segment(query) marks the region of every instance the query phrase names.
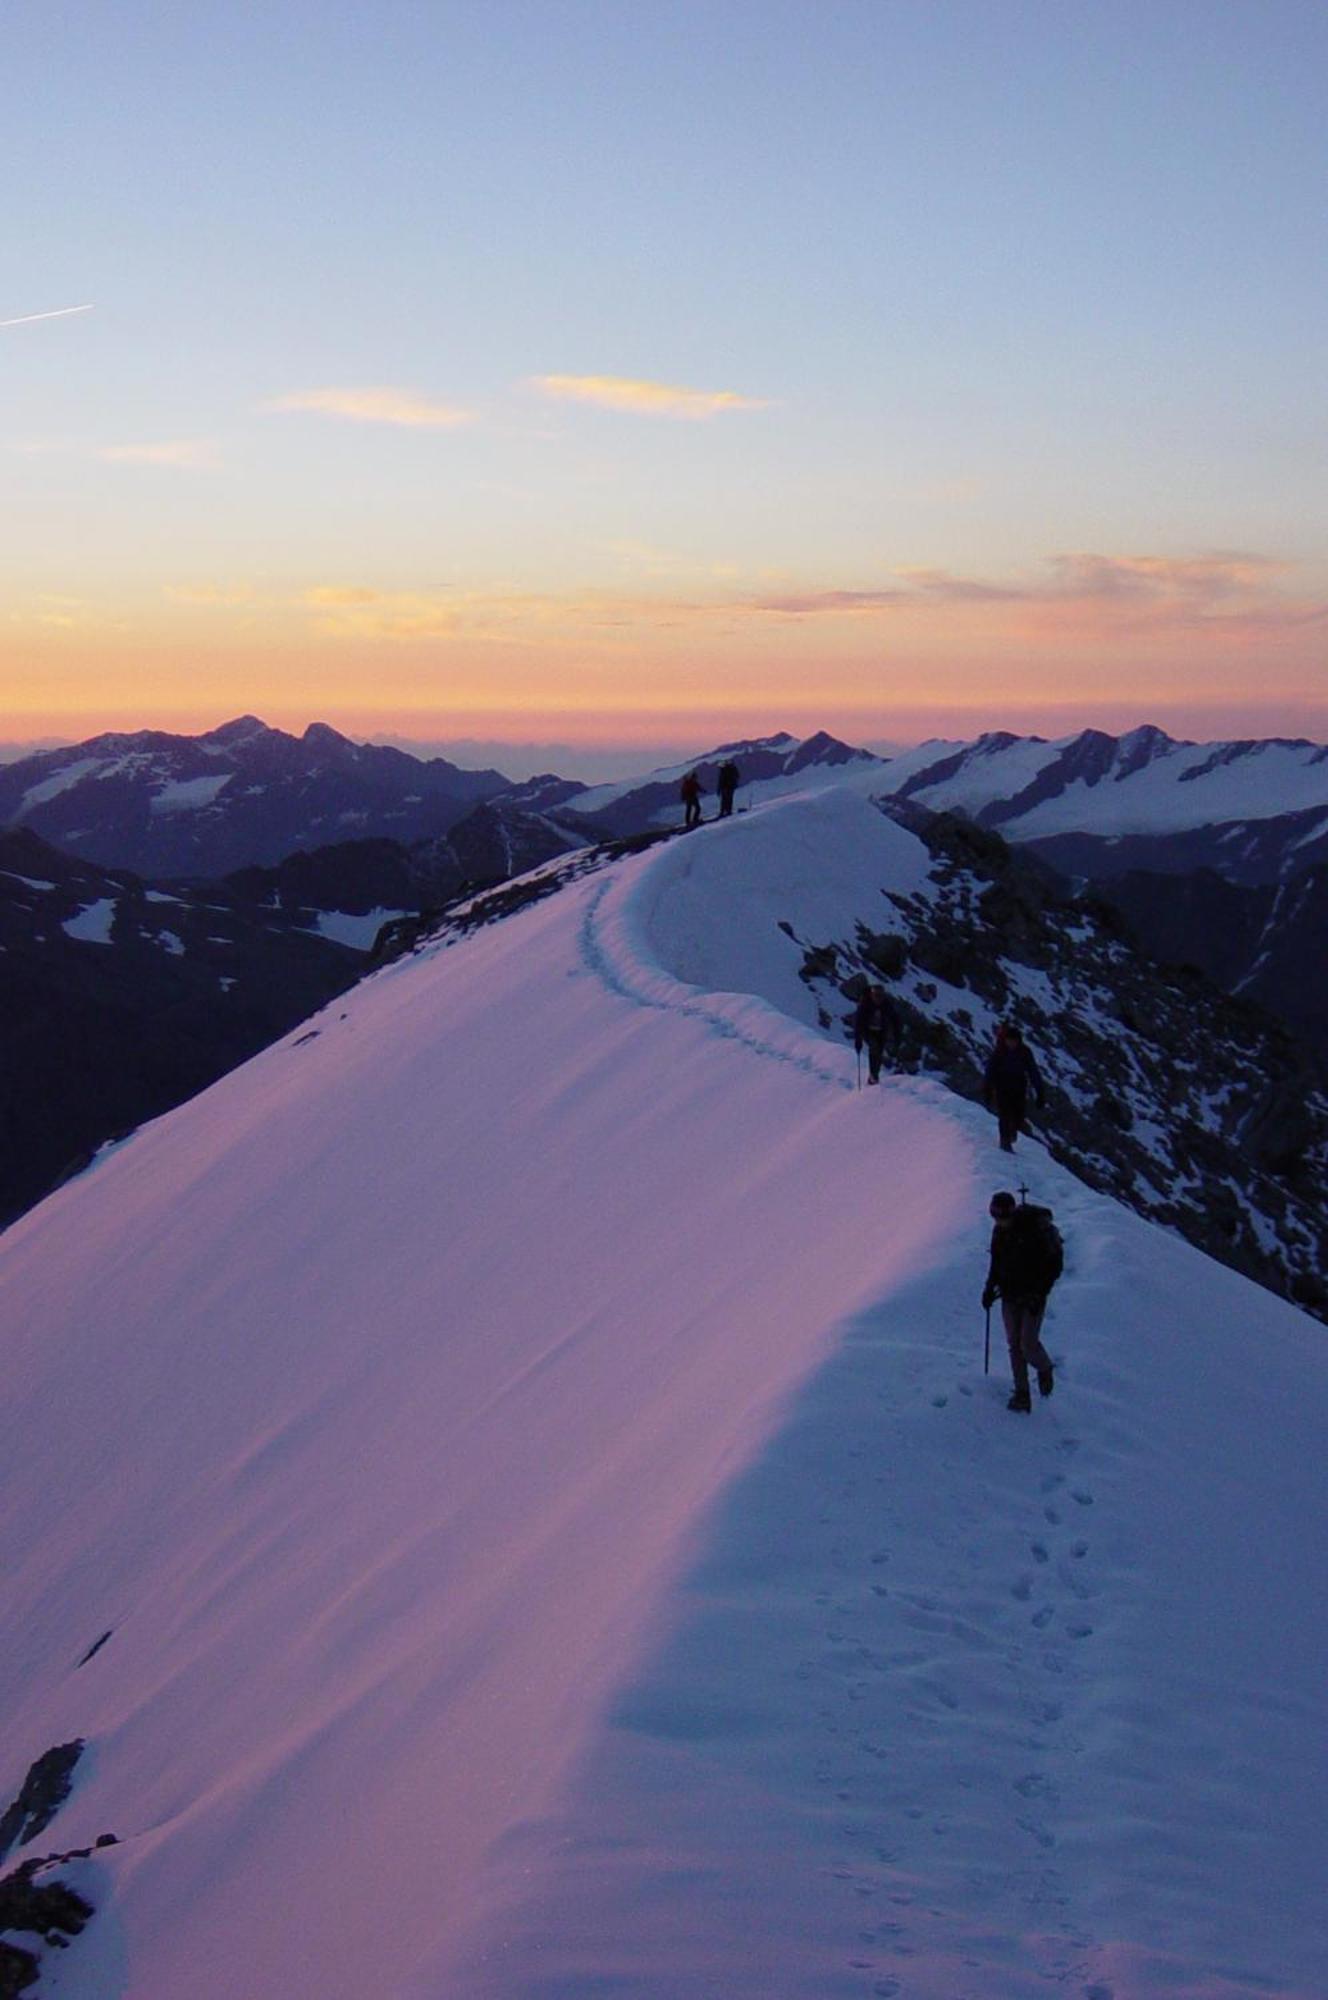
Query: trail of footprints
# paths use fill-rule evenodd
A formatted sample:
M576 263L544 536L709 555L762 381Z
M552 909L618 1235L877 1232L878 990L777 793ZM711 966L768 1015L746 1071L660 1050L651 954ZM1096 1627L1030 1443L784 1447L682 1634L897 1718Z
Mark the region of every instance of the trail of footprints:
M1031 1614L1031 1623L1038 1632L1052 1628L1060 1616L1060 1629L1072 1640L1080 1641L1092 1637L1093 1625L1085 1608L1097 1594L1090 1571L1080 1568L1090 1554L1090 1543L1080 1535L1074 1535L1061 1550L1061 1536L1038 1534L1027 1545L1036 1570L1021 1573L1010 1587L1012 1597L1029 1604L1041 1593L1041 1579L1054 1574L1058 1588L1073 1602L1067 1614L1054 1595L1047 1596ZM1051 1531L1066 1527L1065 1502L1066 1474L1052 1473L1042 1479L1043 1519ZM1082 1484L1070 1490L1068 1499L1081 1510L1093 1507L1094 1495ZM1066 1438L1061 1448L1072 1451L1077 1441Z
M1022 1661L1028 1680L1029 1750L1034 1758L1052 1752L1066 1711L1057 1683L1076 1677L1087 1662L1079 1650L1094 1634L1092 1603L1097 1596L1088 1531L1096 1496L1071 1465L1079 1440L1065 1435L1057 1444L1070 1470L1045 1472L1039 1484L1040 1517L1026 1539L1027 1560L1007 1586L1016 1619L1025 1614L1033 1648ZM815 1601L831 1617L826 1636L832 1645L853 1649L848 1684L839 1690L850 1711L828 1704L817 1710L828 1740L854 1734L850 1709L867 1691L867 1680L853 1684L853 1668L867 1677L926 1667L933 1636L981 1644L985 1634L956 1611L955 1603L916 1592L893 1592L882 1579L891 1557L886 1547L870 1552L869 1593L903 1605L905 1623L919 1635L920 1645L883 1651L853 1642L854 1606L825 1591ZM862 1904L871 1925L856 1932L857 1951L846 1959L847 1970L861 1974L869 2000L909 2000L908 1960L917 1954L910 1919L943 1917L901 1883L892 1893L878 1871L905 1859L898 1848L864 1842L863 1867L831 1871ZM1112 1986L1085 1976L1092 1942L1070 1918L1052 1858L1058 1841L1049 1824L1059 1799L1055 1779L1033 1765L1011 1781L1020 1801L1014 1823L1029 1841L1028 1881L1050 1924L1062 1934L1057 1961L1045 1971L1076 2000L1116 2000ZM846 1807L856 1796L844 1764L828 1746L816 1777ZM927 1822L935 1837L949 1832L948 1816L912 1802L901 1809L906 1822ZM942 1671L926 1682L927 1695L951 1711L959 1705ZM858 1737L858 1754L889 1765L889 1747ZM975 1956L961 1960L981 1986L986 1966ZM846 1822L841 1831L853 1841L864 1839L865 1827ZM885 1971L880 1958L894 1959L899 1975ZM945 1408L948 1395L931 1396L933 1407ZM849 1553L841 1543L833 1552L841 1561ZM971 1387L960 1383L959 1394L971 1397ZM925 1979L918 1996L934 1989Z

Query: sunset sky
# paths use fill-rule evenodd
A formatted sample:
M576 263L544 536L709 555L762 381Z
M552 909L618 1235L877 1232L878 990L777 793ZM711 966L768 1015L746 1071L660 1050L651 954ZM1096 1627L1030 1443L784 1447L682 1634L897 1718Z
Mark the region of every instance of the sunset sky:
M205 729L246 710L286 728L324 719L352 734L649 746L823 725L858 740L1157 723L1185 735L1328 734L1328 405L1328 11L1320 0L487 0L226 0L9 0L0 65L9 250L0 277L0 738L76 737L105 728Z

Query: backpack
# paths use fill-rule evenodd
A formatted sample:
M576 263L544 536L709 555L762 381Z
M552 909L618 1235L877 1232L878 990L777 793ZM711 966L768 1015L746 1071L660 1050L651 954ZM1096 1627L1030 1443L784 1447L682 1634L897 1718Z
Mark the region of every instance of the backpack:
M1053 1213L1049 1208L1027 1203L1018 1213L1024 1220L1021 1230L1024 1240L1030 1275L1036 1275L1038 1290L1049 1292L1062 1274L1064 1266L1063 1239L1053 1220Z

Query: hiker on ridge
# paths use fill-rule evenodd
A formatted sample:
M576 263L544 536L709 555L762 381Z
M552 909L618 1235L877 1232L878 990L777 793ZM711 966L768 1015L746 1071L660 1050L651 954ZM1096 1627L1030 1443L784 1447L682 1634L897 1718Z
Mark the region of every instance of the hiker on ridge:
M717 776L717 788L719 800L718 818L732 816L735 795L740 779L739 767L732 759L728 759L719 769Z
M988 1311L999 1297L1013 1377L1013 1392L1006 1407L1023 1414L1031 1411L1029 1368L1035 1369L1041 1397L1050 1397L1054 1388L1054 1366L1041 1340L1041 1327L1049 1293L1063 1269L1063 1247L1050 1210L1032 1204L1020 1205L1012 1192L999 1191L993 1195L988 1209L993 1221L989 1269L982 1296L983 1309Z
M865 1043L868 1053L869 1070L868 1081L870 1085L878 1085L887 1034L895 1044L899 1037L899 1018L882 985L878 983L868 986L858 1004L854 1017L854 1046L859 1055Z
M988 1111L994 1110L998 1118L1000 1147L1004 1151L1012 1153L1016 1136L1024 1126L1030 1087L1034 1091L1039 1108L1045 1103L1045 1089L1036 1061L1024 1042L1020 1029L1012 1024L1003 1024L998 1030L995 1044L986 1066L984 1077L984 1100Z
M702 821L701 804L701 785L697 772L693 770L687 773L681 781L679 796L685 807L684 830L700 825Z

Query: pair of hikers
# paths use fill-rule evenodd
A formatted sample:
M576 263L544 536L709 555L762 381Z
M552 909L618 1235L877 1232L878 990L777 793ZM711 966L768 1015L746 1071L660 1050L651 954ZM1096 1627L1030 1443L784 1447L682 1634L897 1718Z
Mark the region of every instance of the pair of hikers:
M689 829L702 823L701 799L703 792L698 771L692 769L681 780L679 795L685 809L684 828ZM719 808L717 817L724 818L732 815L735 796L740 780L739 768L731 758L719 767L716 780Z

